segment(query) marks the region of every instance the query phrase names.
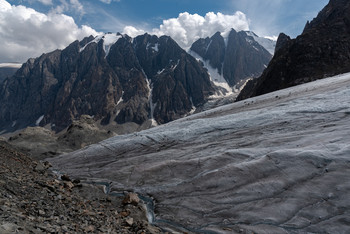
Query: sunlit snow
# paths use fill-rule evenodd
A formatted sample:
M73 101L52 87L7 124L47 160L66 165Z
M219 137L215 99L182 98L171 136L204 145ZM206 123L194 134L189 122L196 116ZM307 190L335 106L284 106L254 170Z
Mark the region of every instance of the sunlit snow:
M122 91L122 94L120 98L117 103L117 106L124 101L123 99L124 91Z
M45 115L43 115L39 117L36 121L35 125L38 126L39 126L40 122L43 120L44 116Z
M210 64L209 61L205 61L202 57L195 52L191 50L190 49L189 54L192 56L203 63L204 67L208 70L208 73L212 82L217 86L222 87L226 92L225 94L219 95L216 94L212 97L216 96L219 97L232 95L233 93L232 89L222 75L219 73L218 69L213 68Z
M147 43L146 47L147 51L150 47L153 51L158 52L159 50L159 43L155 43L152 47L151 45L153 45L151 43Z
M254 32L249 31L245 31L247 35L253 37L255 41L265 48L271 55L275 55L274 54L276 43L276 41L272 40L271 39L257 36Z
M92 43L99 43L100 40L103 40L103 48L105 52L105 56L107 57L109 53L109 51L112 45L116 43L119 39L123 37L124 36L114 33L108 33L106 34L102 34L95 37L94 40L93 40L85 45L84 47L80 48L80 52L84 51L87 46Z

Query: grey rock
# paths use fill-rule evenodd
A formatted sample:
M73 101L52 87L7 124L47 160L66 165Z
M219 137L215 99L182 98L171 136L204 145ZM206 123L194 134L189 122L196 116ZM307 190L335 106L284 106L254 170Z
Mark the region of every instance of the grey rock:
M128 193L125 197L123 201L123 203L124 205L129 204L135 205L135 206L139 204L140 200L137 194L133 193Z
M342 0L331 0L317 16L317 17L307 24L302 34L295 39L286 41L283 45L279 47L271 62L264 72L258 79L250 81L237 98L237 100L241 100L297 85L335 75L350 72L350 55L349 51L350 45L350 2Z
M251 36L247 32L243 31L237 32L233 29L232 29L227 39L227 43L225 43L223 36L218 32L210 38L200 39L193 43L190 50L193 51L203 58L203 60L208 61L212 68L217 69L219 74L223 76L230 86L234 86L242 80L249 78L254 78L260 75L268 64L272 57L270 53Z
M134 222L133 218L129 217L128 219L127 217L125 221L128 226L132 226L134 223Z
M291 38L287 35L283 33L280 33L277 40L275 49L275 53L277 53L279 49L280 49L286 45L290 40L291 42Z
M61 175L61 179L64 181L71 181L70 177L68 175L64 174L65 175Z
M47 169L42 163L38 162L39 163L35 166L34 171L41 173L44 173Z
M71 125L77 119L85 115L93 116L95 122L100 121L101 125L107 125L116 122L120 124L132 122L140 125L149 119L154 117L159 123L165 123L184 116L192 110L193 106L201 106L214 91L206 70L192 57L183 50L169 37L164 36L160 38L146 34L132 39L126 35L122 36L116 43L112 45L107 56L103 48L103 39L96 43L87 43L91 38L85 38L82 42L76 41L63 50L57 50L43 55L35 59L30 59L10 78L0 85L0 101L2 105L0 112L0 129L10 132L30 126L38 125L42 126L49 125L54 131L59 132ZM164 70L164 74L157 73ZM150 87L154 87L151 94ZM154 110L150 107L155 104Z
M4 223L0 225L0 232L4 234L6 234L17 233L18 231L18 227L19 229L18 225L17 225L13 223Z
M98 232L98 230L108 230L109 233L136 233L128 226L124 226L124 218L116 214L123 209L122 198L110 197L98 188L92 185L88 185L78 188L71 189L71 182L58 180L50 174L43 174L32 170L38 163L29 158L28 156L18 151L4 142L0 142L0 168L8 168L8 171L1 171L0 176L0 181L6 181L6 186L0 186L0 233L84 233L84 231ZM140 229L139 221L142 220L148 223L145 212L138 206L130 206L128 214L128 218L133 218L134 222L132 227L136 229ZM160 233L160 230L154 227L147 227L145 233ZM53 188L52 191L48 188Z

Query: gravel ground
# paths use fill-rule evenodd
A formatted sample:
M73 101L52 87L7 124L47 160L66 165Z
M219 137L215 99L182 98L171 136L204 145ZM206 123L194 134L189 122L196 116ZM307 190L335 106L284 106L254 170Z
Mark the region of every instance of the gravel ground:
M112 197L104 194L100 188L90 185L80 183L80 181L71 179L66 175L60 178L51 173L49 169L50 163L43 163L33 160L4 142L0 142L0 233L120 233L161 233L159 229L149 224L145 212L145 205L138 198L136 194L126 194L126 197Z

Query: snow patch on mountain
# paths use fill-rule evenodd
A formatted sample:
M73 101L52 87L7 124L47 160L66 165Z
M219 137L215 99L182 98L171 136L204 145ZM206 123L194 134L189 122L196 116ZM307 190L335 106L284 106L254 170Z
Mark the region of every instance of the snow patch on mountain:
M43 114L42 116L41 116L36 120L35 125L38 126L39 126L40 122L43 120L44 116Z
M150 79L146 79L148 89L149 89L148 99L150 107L150 113L151 125L154 126L158 126L158 124L156 120L154 118L154 111L156 107L157 103L153 103L153 86L149 80Z
M159 50L159 43L157 43L151 48L155 51L158 52Z
M268 38L260 37L253 32L251 31L245 31L248 37L249 36L253 37L254 40L262 46L272 55L274 54L275 49L276 45L276 41L274 41Z
M222 88L227 91L225 93L221 93L221 95L214 95L210 98L217 97L228 96L233 94L233 90L229 85L223 76L219 72L218 69L213 68L210 64L209 61L205 61L202 57L195 52L191 50L190 49L189 54L195 58L199 61L203 63L204 66L207 70L211 80L215 85Z
M146 47L147 51L150 47L153 51L158 52L159 50L159 43L155 43L152 47L152 44L151 43L147 43Z
M122 94L116 105L117 106L124 101L123 99L124 91L122 91Z
M210 47L212 43L212 41L211 39L207 47L206 48L206 53Z
M122 35L119 35L115 33L111 33L109 34L105 34L103 38L102 36L103 42L104 40L103 46L104 44L104 50L106 54L106 56L107 56L112 45L116 43L121 37L122 39Z
M119 39L123 37L122 35L115 33L105 33L107 34L102 34L95 37L94 40L91 41L81 48L80 47L80 52L84 51L87 46L92 43L96 43L96 44L100 42L100 40L103 40L103 48L105 52L105 56L107 57L109 53L109 51L112 45L116 43Z

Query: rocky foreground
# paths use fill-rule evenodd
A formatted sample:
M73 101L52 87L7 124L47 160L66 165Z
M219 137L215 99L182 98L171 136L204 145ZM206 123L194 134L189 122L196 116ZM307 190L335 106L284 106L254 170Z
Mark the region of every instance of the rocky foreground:
M66 175L58 177L52 174L48 169L50 167L50 163L41 163L33 160L26 155L13 148L4 142L0 142L0 233L120 233L161 233L159 229L150 225L147 220L144 204L139 199L136 194L129 194L119 197L112 197L104 194L101 189L93 185L81 184L79 180L72 180Z

